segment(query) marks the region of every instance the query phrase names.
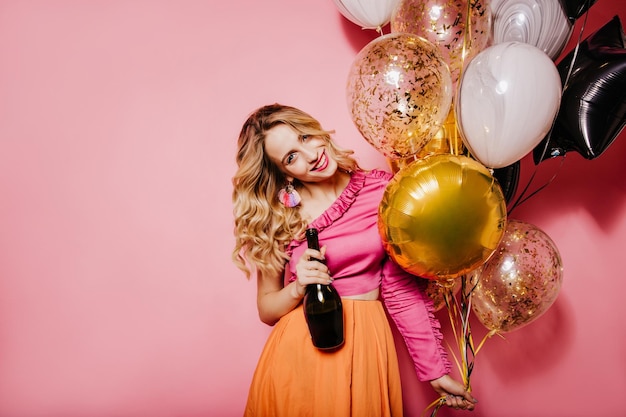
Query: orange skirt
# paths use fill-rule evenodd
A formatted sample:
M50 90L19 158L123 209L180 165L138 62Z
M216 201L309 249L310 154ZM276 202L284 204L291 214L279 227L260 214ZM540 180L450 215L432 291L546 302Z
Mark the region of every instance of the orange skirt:
M380 301L366 301L343 299L345 342L340 348L331 352L318 350L312 344L301 305L284 316L274 327L263 350L253 377L245 410L244 417L300 417L304 416L337 417L402 417L402 396L398 361L393 337L387 317Z

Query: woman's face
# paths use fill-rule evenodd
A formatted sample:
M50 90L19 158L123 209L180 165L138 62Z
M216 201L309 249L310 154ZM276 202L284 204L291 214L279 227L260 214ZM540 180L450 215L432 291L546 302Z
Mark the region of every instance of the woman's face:
M295 178L302 182L317 182L325 180L333 176L337 170L337 163L329 154L325 142L321 137L301 135L288 125L280 124L267 131L265 142L265 152L270 158L290 180Z

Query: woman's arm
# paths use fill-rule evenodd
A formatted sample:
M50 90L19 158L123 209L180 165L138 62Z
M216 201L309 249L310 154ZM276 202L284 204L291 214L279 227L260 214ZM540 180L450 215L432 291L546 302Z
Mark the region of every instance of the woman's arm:
M441 344L443 337L440 328L440 323L434 315L433 301L426 294L423 287L418 278L406 272L389 257L383 267L383 274L381 288L382 297L390 316L395 323L406 344L409 353L414 363L418 378L422 381L431 381L449 373L451 368L446 352Z
M444 397L446 405L455 408L473 410L476 402L474 398L465 388L462 383L456 380L449 375L451 367L444 349L441 344L443 336L440 329L440 324L434 315L433 301L426 294L423 286L416 277L406 272L390 259L384 265L383 272L382 289L381 293L388 311L404 340L415 367L418 377L422 381L429 381L434 390L440 395Z

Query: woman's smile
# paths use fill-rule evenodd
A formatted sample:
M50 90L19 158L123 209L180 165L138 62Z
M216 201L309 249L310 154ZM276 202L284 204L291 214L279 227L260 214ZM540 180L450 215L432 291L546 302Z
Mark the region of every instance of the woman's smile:
M310 170L313 171L323 171L328 165L328 158L326 154L326 151L324 150L321 155L316 162L316 165Z

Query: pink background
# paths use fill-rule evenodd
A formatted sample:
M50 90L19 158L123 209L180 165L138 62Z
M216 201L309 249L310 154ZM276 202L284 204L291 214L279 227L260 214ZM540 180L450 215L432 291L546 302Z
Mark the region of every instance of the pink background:
M254 367L270 328L257 319L254 281L247 281L231 262L232 234L231 190L236 136L247 114L260 105L277 102L298 106L318 117L342 145L355 149L364 167L388 169L385 159L358 134L348 113L345 97L346 74L356 53L377 36L342 17L331 0L197 1L134 0L130 1L1 1L0 9L0 417L180 417L241 415ZM537 321L502 338L490 338L477 357L471 385L480 402L473 416L623 416L626 375L624 248L626 237L626 136L624 131L603 155L591 162L572 152L561 167L551 160L539 165L538 186L557 173L556 180L513 212L511 217L537 225L557 243L565 266L564 283L556 304ZM407 416L419 416L436 395L426 384L418 383L401 348ZM599 0L590 10L583 38L618 14L626 23L626 5L623 1ZM523 161L520 191L535 169L528 156ZM475 339L487 331L474 322ZM446 313L438 313L450 338ZM440 416L467 415L443 409Z

